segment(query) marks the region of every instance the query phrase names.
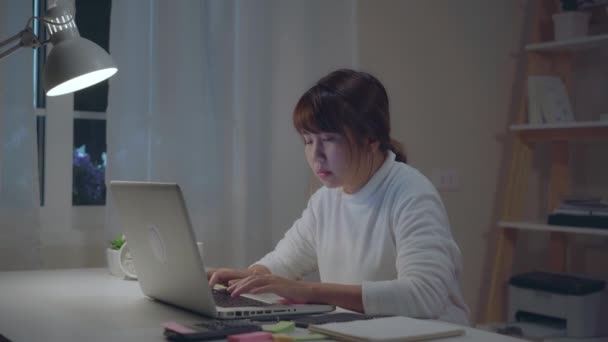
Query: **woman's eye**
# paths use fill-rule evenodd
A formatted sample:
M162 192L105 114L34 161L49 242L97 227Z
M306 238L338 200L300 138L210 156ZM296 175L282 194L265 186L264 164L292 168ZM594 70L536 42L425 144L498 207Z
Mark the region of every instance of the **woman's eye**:
M321 141L328 142L334 141L334 138L332 137L325 137L321 139L323 140Z
M311 144L313 142L305 140L304 139L304 144L307 145Z

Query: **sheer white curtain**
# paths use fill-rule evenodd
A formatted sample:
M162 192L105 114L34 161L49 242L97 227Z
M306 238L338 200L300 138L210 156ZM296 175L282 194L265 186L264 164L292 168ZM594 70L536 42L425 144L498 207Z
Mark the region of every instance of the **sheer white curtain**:
M331 70L356 65L356 1L227 1L223 0L201 1L138 0L113 2L111 25L110 51L119 67L119 73L111 80L107 124L109 156L106 180L145 180L177 182L182 186L198 240L203 240L207 265L246 266L270 250L305 207L309 194L309 173L303 154L303 147L291 124L291 111L300 95L320 77ZM122 231L109 195L107 230L111 237Z
M36 121L33 108L32 53L31 49L21 49L0 61L0 270L37 268L41 266L40 253L40 225L36 149ZM0 40L7 39L23 29L27 20L31 16L32 6L31 2L18 0L0 0Z

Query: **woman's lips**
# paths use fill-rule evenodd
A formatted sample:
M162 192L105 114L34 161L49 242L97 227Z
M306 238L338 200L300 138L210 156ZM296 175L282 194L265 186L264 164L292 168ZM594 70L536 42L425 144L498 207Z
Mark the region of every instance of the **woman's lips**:
M331 176L332 172L327 170L320 170L315 173L321 178L326 178L330 176Z

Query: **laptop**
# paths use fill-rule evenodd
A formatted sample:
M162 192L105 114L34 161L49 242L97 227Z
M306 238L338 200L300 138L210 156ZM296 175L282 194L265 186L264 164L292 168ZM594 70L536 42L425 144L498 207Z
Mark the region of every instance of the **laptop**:
M311 314L333 311L335 307L331 305L309 304L285 305L267 302L243 296L233 298L224 290L210 289L202 257L199 253L183 196L179 186L173 183L162 183L110 181L110 189L118 210L119 217L133 261L142 292L147 296L159 301L215 318L224 319L239 319L257 317L268 317Z

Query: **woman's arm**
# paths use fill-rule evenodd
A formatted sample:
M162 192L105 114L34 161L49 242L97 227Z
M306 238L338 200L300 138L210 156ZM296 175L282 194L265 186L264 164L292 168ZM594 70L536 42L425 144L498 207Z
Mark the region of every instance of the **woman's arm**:
M440 318L450 307L456 306L452 309L462 311L462 319L458 318L461 323L466 323L465 314L469 311L461 297L458 282L458 277L462 267L460 250L451 235L446 213L437 194L429 192L409 198L396 206L394 217L394 236L397 250L396 263L397 279L393 280L363 282L362 286L364 307L367 314L389 314L423 318Z
M364 313L362 297L362 285L349 285L326 283L311 283L312 293L312 300L309 302L332 304L348 310Z
M293 280L269 274L257 274L242 279L233 283L228 289L234 297L244 293L250 293L254 294L265 293L273 293L285 298L288 303L311 303L335 305L352 311L363 312L362 289L361 285L348 285L328 283L308 282Z

